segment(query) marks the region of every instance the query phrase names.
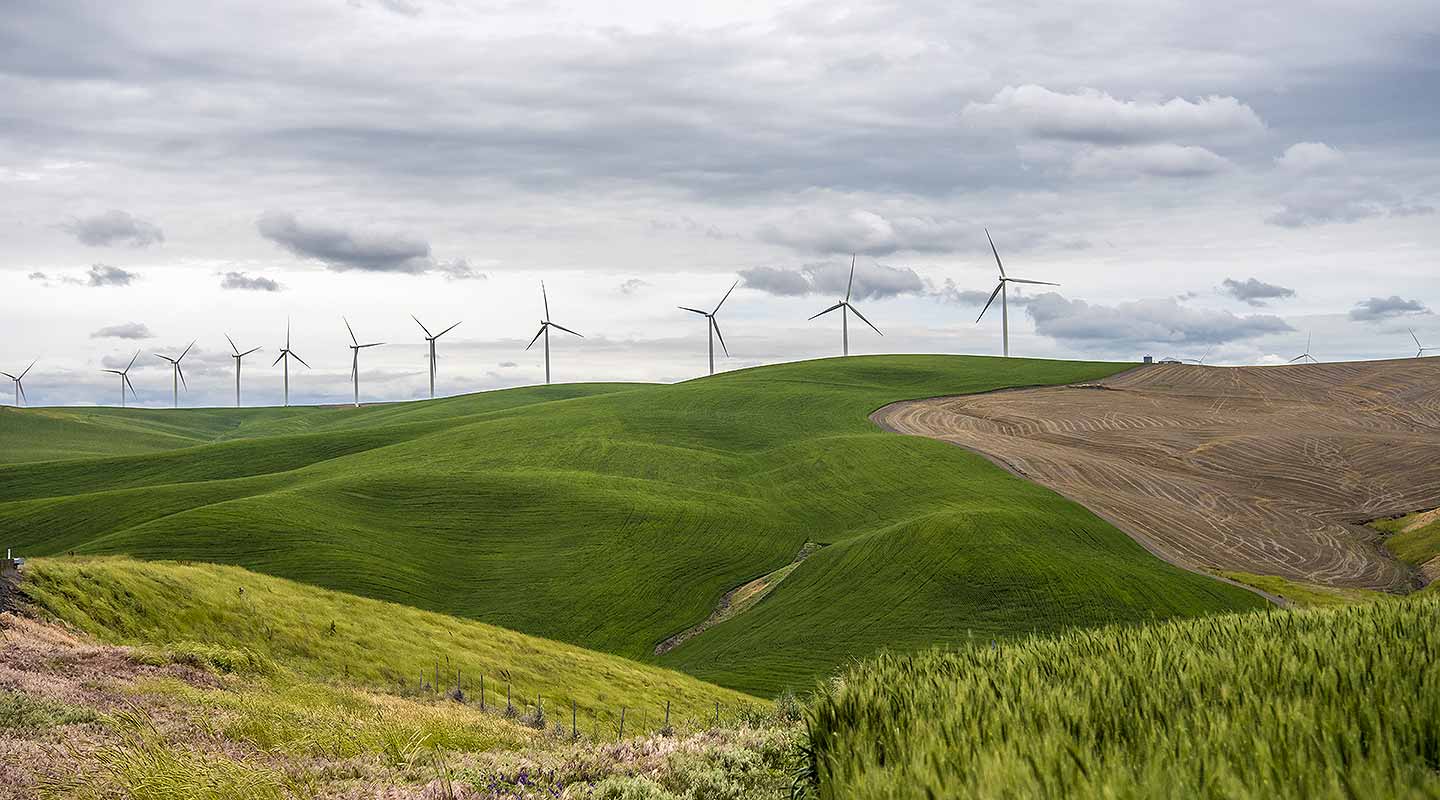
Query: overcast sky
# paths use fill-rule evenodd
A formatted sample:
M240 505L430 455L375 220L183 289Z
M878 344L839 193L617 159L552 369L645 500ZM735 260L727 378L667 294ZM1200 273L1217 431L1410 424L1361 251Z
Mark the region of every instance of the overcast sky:
M365 399L409 399L426 393L425 344L412 312L433 330L464 321L440 341L439 391L445 394L543 381L542 353L524 350L542 315L539 281L547 282L554 320L585 335L552 339L555 380L683 380L705 372L705 321L675 306L711 307L739 279L719 318L731 355L720 368L839 354L839 319L806 320L842 296L853 251L857 305L885 334L852 325L851 352L1000 353L999 308L974 323L997 277L983 228L988 227L1011 276L1056 282L1010 294L1012 353L1026 356L1138 360L1145 353L1229 364L1280 363L1309 348L1319 360L1406 357L1440 337L1440 5L1431 0L1226 2L563 3L438 0L5 0L0 48L0 369L13 373L40 359L24 382L31 404L117 403L115 369L140 350L132 376L142 405L169 405L168 355L198 340L186 363L186 406L233 402L229 334L242 349L265 348L245 361L246 403L279 402L280 368L271 366L291 319L294 350L312 366L292 371L292 401L329 403L349 397L348 317L361 339L387 343L360 354Z

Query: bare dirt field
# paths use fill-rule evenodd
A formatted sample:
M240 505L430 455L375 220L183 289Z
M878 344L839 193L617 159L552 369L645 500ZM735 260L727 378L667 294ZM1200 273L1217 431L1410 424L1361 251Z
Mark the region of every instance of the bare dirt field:
M1440 506L1440 358L1307 365L1233 368L1164 364L1141 367L1091 385L1018 390L896 403L877 410L871 419L890 431L932 437L972 449L1014 471L1087 506L1163 558L1187 568L1269 574L1326 585L1407 591L1423 582L1415 570L1387 555L1376 532L1359 524L1374 518Z

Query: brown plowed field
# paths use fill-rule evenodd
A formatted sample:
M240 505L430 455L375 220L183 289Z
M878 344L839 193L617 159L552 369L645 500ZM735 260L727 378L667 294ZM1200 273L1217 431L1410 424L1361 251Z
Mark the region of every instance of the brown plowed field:
M1016 472L1089 507L1165 559L1189 568L1271 574L1314 583L1403 591L1419 585L1417 573L1386 554L1375 531L1358 524L1374 518L1440 506L1440 358L1270 367L1230 368L1164 364L1138 368L1092 385L1018 390L897 403L878 410L871 418L888 430L940 439L978 451Z

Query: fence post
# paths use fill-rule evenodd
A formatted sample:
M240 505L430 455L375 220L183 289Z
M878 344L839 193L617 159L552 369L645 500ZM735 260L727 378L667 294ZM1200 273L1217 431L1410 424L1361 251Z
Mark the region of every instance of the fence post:
M715 727L718 728L720 727L720 704L718 700L715 703Z
M439 692L439 662L438 658L435 662L435 672L434 691Z
M485 709L485 691L484 676L482 672L480 679L480 707L483 712Z
M508 716L513 710L513 706L511 698L511 684L507 683L507 701L506 712Z
M667 699L666 703L665 718L665 728L670 728L670 712L671 702Z
M577 726L576 728L577 714L576 702L572 698L572 739L578 739Z
M618 740L623 741L623 737L625 717L626 710L623 705L619 721L619 735Z

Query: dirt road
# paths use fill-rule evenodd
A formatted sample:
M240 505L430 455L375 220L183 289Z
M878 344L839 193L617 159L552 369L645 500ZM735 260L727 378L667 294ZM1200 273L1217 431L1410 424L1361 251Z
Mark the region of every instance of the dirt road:
M1272 367L1229 368L1166 364L1141 367L1092 385L1020 390L895 403L872 414L875 423L899 433L928 436L968 447L1094 510L1164 558L1185 567L1270 574L1322 584L1404 591L1420 584L1418 573L1386 554L1375 531L1358 524L1378 517L1440 506L1440 358Z

